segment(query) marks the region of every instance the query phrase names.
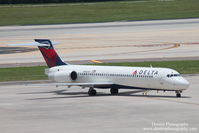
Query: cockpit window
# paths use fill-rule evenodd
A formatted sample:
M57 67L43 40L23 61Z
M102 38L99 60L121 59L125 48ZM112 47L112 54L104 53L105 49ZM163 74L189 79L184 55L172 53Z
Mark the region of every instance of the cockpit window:
M182 75L178 74L168 74L167 76L168 78L173 77L180 77Z

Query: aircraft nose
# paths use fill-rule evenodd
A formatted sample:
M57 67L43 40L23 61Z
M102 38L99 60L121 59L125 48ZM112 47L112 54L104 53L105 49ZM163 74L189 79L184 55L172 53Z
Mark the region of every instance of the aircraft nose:
M186 79L182 78L178 83L179 86L183 89L187 89L188 88L190 84Z

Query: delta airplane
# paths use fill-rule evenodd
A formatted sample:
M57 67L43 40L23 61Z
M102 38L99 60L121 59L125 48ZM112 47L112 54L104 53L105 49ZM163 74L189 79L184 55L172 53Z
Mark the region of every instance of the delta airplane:
M180 75L177 71L167 68L143 67L130 67L108 66L103 66L81 65L73 65L68 63L64 63L58 55L53 47L56 43L51 42L50 40L44 39L35 39L35 43L21 44L15 44L11 46L27 45L25 46L37 46L41 52L49 68L45 73L48 75L49 79L55 81L57 86L69 86L67 87L75 86L79 86L83 88L87 87L89 88L88 93L89 96L95 96L96 92L95 88L102 89L110 89L110 94L115 95L119 93L119 89L139 89L150 90L175 91L177 97L181 97L181 93L189 87L189 82Z

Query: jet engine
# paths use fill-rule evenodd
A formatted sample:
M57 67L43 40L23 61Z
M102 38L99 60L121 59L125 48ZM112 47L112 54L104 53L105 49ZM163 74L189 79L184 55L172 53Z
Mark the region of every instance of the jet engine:
M65 71L58 71L49 73L48 76L50 80L53 80L57 82L68 82L75 81L78 77L78 75L76 71L67 71L63 70Z

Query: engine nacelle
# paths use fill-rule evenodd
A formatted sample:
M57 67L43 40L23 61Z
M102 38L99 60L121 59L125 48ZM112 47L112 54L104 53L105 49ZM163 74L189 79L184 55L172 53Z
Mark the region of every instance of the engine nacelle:
M76 71L55 71L57 72L52 72L48 74L49 79L52 80L56 81L57 82L68 82L75 81L78 77L78 75Z
M75 81L76 80L78 76L76 71L72 71L70 74L70 76L71 80Z

